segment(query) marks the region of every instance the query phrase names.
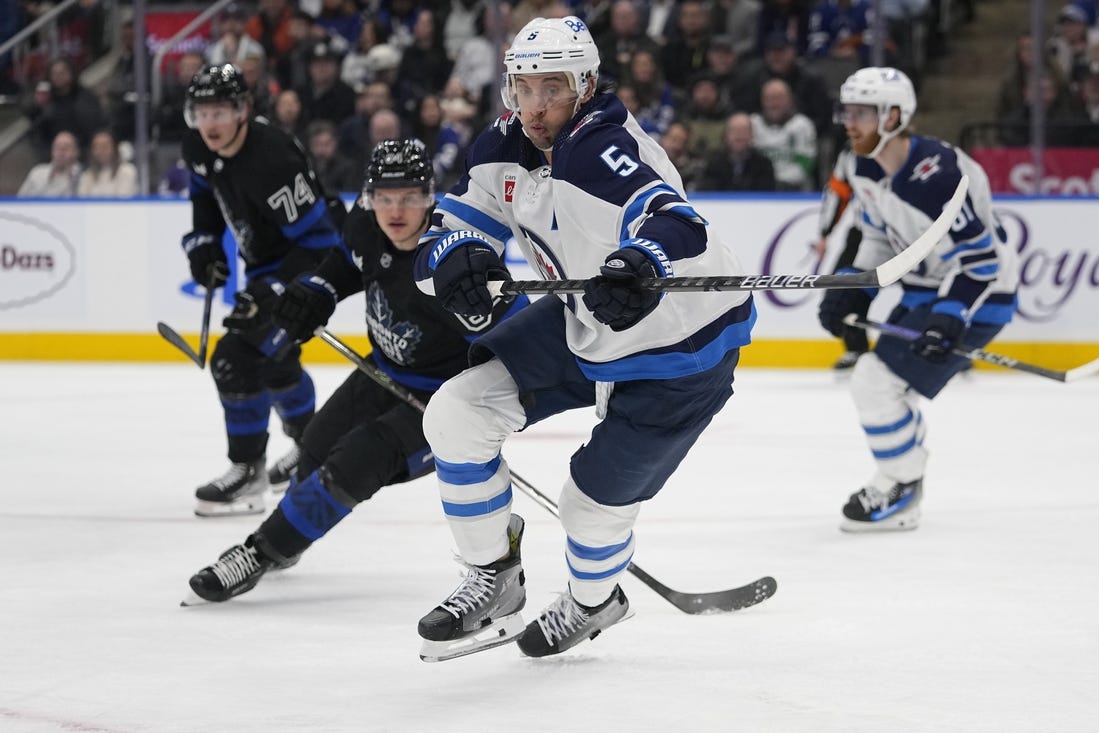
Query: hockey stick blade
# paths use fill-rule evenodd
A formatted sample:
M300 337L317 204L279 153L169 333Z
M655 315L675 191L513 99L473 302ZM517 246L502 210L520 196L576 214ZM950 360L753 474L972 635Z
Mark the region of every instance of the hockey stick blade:
M184 339L174 330L169 326L162 322L157 322L157 329L160 335L167 341L174 346L196 364L200 369L204 368L204 361Z
M894 257L866 272L817 275L812 274L790 275L755 275L700 277L644 278L639 281L640 287L653 290L683 292L876 288L892 284L925 259L935 246L948 232L963 204L968 190L969 178L963 174L952 197L944 206L940 214L919 237ZM533 280L529 281L493 281L488 284L491 294L582 294L587 280Z
M1011 357L982 350L962 347L951 348L952 353L971 360L984 362L1066 383L1075 381L1099 373L1099 358L1077 367L1067 370L1056 370L1022 362ZM854 314L849 314L843 321L848 325L867 330L875 330L911 342L922 336L919 331L888 323L883 323L862 319Z
M674 590L659 582L635 563L631 562L626 569L659 595L683 612L690 614L697 614L736 611L759 603L773 595L777 589L777 583L773 577L766 576L746 585L725 590L701 593L689 593ZM511 475L512 483L537 503L554 515L559 517L559 509L553 501L530 483L512 471Z
M738 610L758 603L773 595L777 587L776 581L768 576L741 587L707 593L685 593L673 590L662 584L631 561L627 569L653 590L685 613L694 614ZM424 404L380 370L367 362L347 344L320 326L314 333L350 361L362 372L399 398L422 412L426 409ZM530 498L556 517L560 516L557 505L535 486L512 470L511 482Z

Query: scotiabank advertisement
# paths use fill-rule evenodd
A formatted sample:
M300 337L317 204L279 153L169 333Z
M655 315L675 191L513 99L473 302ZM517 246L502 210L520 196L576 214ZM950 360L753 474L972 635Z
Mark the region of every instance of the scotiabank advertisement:
M969 151L971 156L986 169L993 193L1034 194L1072 196L1099 194L1099 148L1048 148L1043 151L1041 173L1029 148L985 148Z

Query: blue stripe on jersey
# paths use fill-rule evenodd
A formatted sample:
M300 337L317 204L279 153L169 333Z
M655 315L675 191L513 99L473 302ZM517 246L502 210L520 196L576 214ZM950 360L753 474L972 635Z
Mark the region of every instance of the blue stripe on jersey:
M647 213L651 214L662 207L671 203L676 200L686 206L692 216L696 217L701 221L694 209L668 184L663 183L650 189L633 201L623 212L623 222L619 237L620 241L630 237L629 228L635 221Z
M205 193L210 191L210 187L207 181L196 173L192 172L190 175L190 179L189 188L191 193Z
M570 552L579 558L595 562L603 561L610 558L626 549L629 545L633 537L632 531L626 541L619 544L600 547L595 547L587 546L575 541L572 537L567 537L567 546Z
M933 304L932 309L932 313L938 313L952 316L961 320L965 320L965 313L967 309L965 304L955 300L941 300Z
M675 344L629 356L610 362L599 363L577 358L578 366L586 377L594 381L612 382L645 379L671 379L703 372L712 368L731 350L750 343L751 331L757 316L753 300L749 299L726 313L717 320ZM700 348L695 348L698 343L706 344Z
M437 206L436 213L442 212L451 214L466 223L473 229L477 230L501 242L505 242L513 235L510 227L485 213L448 195Z
M498 455L486 463L452 463L436 458L437 474L440 480L450 484L460 486L478 484L489 480L498 472L502 456Z
M892 424L877 426L871 426L863 425L863 429L867 435L881 435L896 432L908 425L915 417L914 413L909 409L905 416L900 420Z
M991 264L978 267L968 268L964 271L974 276L982 278L993 279L999 271L999 264Z
M280 228L284 235L291 240L296 240L306 232L310 230L324 218L327 212L327 203L324 199L320 199L302 216L295 221L286 225L281 226ZM334 228L330 223L326 223L327 225L323 228L330 230Z
M510 484L505 491L487 500L467 503L461 503L441 501L446 516L463 517L475 517L491 514L511 504L513 493ZM439 469L440 461L437 457L435 460L437 473Z
M873 222L864 210L861 215L862 224L867 226L880 232L886 232L886 228L883 223L881 226Z
M375 355L374 362L379 369L394 381L411 389L433 392L438 390L445 380L440 378L434 378L395 369L386 359ZM381 353L377 347L372 347L375 354Z

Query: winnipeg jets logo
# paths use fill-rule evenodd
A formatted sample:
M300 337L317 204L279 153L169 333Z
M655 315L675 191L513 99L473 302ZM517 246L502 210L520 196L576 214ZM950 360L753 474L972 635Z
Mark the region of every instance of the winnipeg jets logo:
M581 120L571 132L569 135L570 139L576 135L582 128L597 119L602 113L601 109L590 113L583 118Z
M380 287L375 283L371 283L367 295L366 318L370 333L378 348L393 362L405 366L413 363L414 353L422 337L422 331L417 325L404 321L394 322L392 309Z
M914 166L912 174L909 180L914 181L918 180L925 181L941 170L940 163L941 155L937 154L936 155L923 159Z

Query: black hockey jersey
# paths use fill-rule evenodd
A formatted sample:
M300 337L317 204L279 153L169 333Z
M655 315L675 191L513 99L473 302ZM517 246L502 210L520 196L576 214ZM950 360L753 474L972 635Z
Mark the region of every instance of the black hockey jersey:
M246 140L238 153L228 159L208 149L197 130L189 130L182 141L183 161L191 173L190 193L193 211L193 231L184 237L184 241L197 236L221 236L227 227L233 232L249 278L269 274L283 281L310 267L323 257L327 249L340 244L340 229L344 208L339 199L326 197L312 169L305 152L295 138L271 126L262 118L255 118L250 123Z
M438 299L419 291L413 277L414 251L402 251L393 246L378 224L375 214L356 204L348 215L344 231L344 246L331 252L315 272L334 286L340 299L365 289L366 323L375 363L394 380L412 389L435 391L443 382L466 368L469 342L529 303L525 295L507 302L497 302L489 317L460 317L444 309Z

